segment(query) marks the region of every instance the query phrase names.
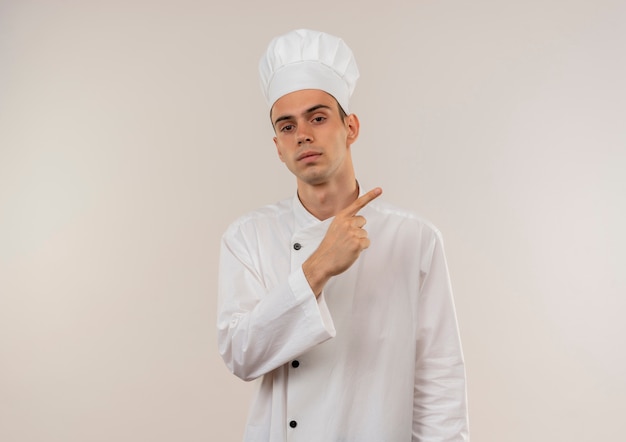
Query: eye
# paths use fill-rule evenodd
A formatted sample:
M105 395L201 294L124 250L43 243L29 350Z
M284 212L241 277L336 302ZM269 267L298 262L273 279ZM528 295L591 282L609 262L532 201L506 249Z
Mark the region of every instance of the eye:
M294 129L294 125L290 124L285 124L287 125L282 126L280 130L282 132L289 132L293 130Z
M326 117L324 116L315 116L312 121L316 123L320 123L326 120Z

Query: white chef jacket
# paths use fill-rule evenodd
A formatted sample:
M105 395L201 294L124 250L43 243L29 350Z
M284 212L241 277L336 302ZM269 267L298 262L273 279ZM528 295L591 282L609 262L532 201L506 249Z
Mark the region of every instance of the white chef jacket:
M421 218L376 199L361 210L371 244L347 271L330 279L317 299L303 274L301 265L320 244L332 219L321 221L310 214L295 197L260 209L237 219L222 236L219 274L218 343L220 353L230 371L246 381L260 378L257 394L251 406L244 438L246 442L290 441L330 442L467 441L468 435L464 365L446 260L439 231Z

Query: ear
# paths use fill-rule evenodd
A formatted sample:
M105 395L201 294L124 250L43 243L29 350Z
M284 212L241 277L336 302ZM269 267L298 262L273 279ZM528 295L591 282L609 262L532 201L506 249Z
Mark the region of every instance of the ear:
M348 130L347 135L347 144L350 145L356 141L359 135L360 123L358 118L355 114L351 114L346 117L346 125Z
M278 153L279 158L283 163L285 162L282 155L278 142L277 137L273 137L273 140L277 150L277 155Z

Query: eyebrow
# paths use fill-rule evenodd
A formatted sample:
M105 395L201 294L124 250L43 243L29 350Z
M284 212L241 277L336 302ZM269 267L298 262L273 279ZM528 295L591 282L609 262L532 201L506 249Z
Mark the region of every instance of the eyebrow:
M333 109L329 106L321 104L318 104L304 111L302 114L303 115L309 114L314 112L320 109L327 109L331 110ZM281 121L293 119L295 117L292 115L285 115L277 118L274 122L274 128Z

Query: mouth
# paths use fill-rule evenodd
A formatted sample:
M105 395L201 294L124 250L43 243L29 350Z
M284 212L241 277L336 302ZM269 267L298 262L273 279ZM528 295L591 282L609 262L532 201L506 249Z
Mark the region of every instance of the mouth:
M319 157L321 153L313 151L306 151L297 156L297 161L310 161L314 160Z

